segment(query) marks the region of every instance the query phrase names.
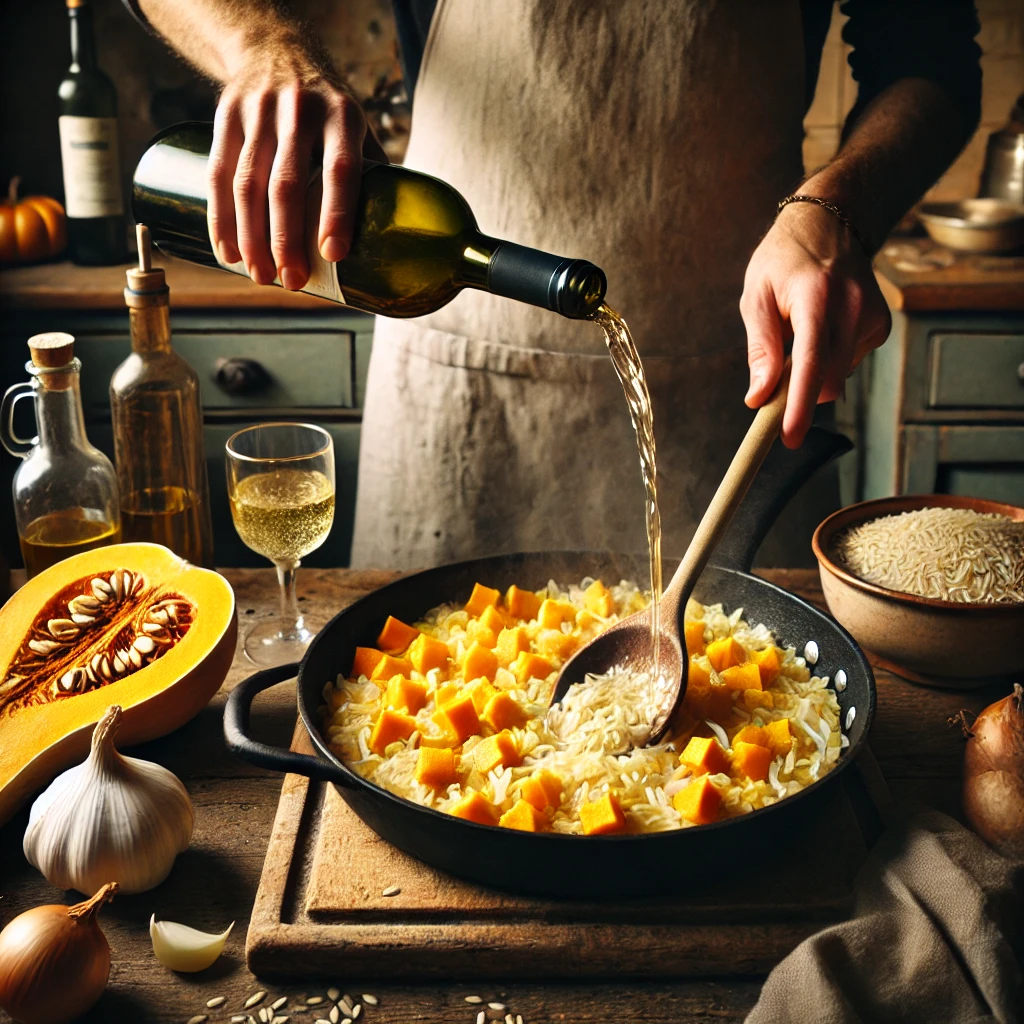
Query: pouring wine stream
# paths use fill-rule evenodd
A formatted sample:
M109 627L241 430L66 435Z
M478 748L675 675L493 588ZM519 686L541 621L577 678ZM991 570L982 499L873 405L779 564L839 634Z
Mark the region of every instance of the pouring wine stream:
M769 402L760 408L699 524L689 546L658 605L657 661L654 648L650 608L626 617L582 647L563 665L554 689L552 704L559 703L573 684L583 682L587 675L603 675L620 666L632 674L651 674L657 665L654 682L657 705L646 744L659 741L686 692L688 661L682 636L682 622L688 598L782 427L790 379L790 365L787 361L778 387Z

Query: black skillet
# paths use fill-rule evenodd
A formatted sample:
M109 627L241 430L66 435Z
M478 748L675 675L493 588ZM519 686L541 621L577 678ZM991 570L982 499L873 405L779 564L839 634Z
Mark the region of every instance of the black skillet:
M833 679L841 668L848 683L837 695L848 746L835 769L802 792L750 814L705 826L651 834L597 837L525 832L479 825L409 802L360 777L332 754L320 731L323 685L350 670L355 646L373 646L387 614L412 622L438 603L466 600L475 581L503 590L513 583L529 588L541 588L551 579L566 582L589 577L645 580L647 557L585 552L536 552L472 560L408 575L370 594L337 614L314 639L300 665L290 664L257 673L236 686L227 700L224 723L227 746L237 756L262 767L333 783L353 811L382 838L428 864L473 881L518 892L574 899L601 897L607 900L654 893L664 888L667 868L688 872L706 865L741 859L789 834L839 792L837 786L865 742L875 709L875 684L869 665L851 636L830 617L797 597L749 572L756 549L783 506L815 470L851 447L844 437L814 427L800 451L792 453L776 442L710 565L697 586L694 597L707 603L722 602L728 612L742 606L747 621L766 624L782 646L793 645L800 653L814 639L821 655L813 671ZM297 675L298 711L318 753L312 756L268 746L247 735L251 703L259 692Z

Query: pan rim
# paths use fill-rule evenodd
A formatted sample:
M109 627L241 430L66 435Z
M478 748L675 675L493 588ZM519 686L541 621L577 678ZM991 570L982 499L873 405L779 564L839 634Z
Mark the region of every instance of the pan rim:
M799 801L809 794L816 794L823 783L836 779L855 762L866 744L876 714L877 692L873 671L864 653L853 637L834 617L780 586L753 573L736 568L712 564L709 568L749 580L799 604L834 627L847 642L865 674L868 684L868 706L865 713L858 707L857 715L867 714L861 735L840 758L833 770L799 792L766 807L705 825L653 832L590 836L553 832L524 832L512 829L500 830L515 841L547 842L582 841L595 845L622 844L639 840L669 842L696 842L696 838L681 840L682 836L692 833L701 836L760 819L771 812L803 805ZM384 800L405 812L420 813L427 820L444 820L447 827L470 827L494 837L498 827L478 824L420 804L392 792L358 774L331 751L322 737L314 709L308 707L304 698L303 678L306 667L319 639L343 616L380 593L420 575L476 565L488 559L479 557L405 574L362 597L337 613L324 626L310 645L299 666L296 689L299 716L319 756L338 769L356 785L347 787L336 781L331 781L344 799L354 793ZM514 553L516 557L576 557L597 556L640 557L623 553L557 550ZM328 679L315 692L321 692ZM497 555L496 559L512 557Z

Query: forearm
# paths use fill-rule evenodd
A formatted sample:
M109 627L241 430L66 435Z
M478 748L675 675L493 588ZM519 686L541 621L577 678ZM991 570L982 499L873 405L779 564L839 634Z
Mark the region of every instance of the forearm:
M269 0L139 0L139 6L154 29L201 73L222 85L237 75L242 67L263 55L269 60L292 62L299 74L312 73L333 77L333 70L318 44L305 33L298 24L290 20Z
M858 229L871 253L877 250L896 223L952 163L966 140L967 129L961 109L940 85L922 78L904 78L893 83L873 100L858 119L833 160L801 184L799 191L830 200L843 209Z

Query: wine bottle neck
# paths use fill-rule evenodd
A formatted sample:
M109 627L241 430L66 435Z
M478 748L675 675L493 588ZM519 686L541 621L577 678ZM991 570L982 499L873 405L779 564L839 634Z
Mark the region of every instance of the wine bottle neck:
M133 351L140 354L166 352L171 351L171 330L168 304L129 308L131 340Z
M86 71L96 69L96 56L91 11L89 7L85 5L69 8L72 71Z
M587 261L566 258L513 243L480 235L473 245L467 247L463 255L463 284L551 310L573 319L584 319L593 315L602 303L606 288L605 276L599 268Z

